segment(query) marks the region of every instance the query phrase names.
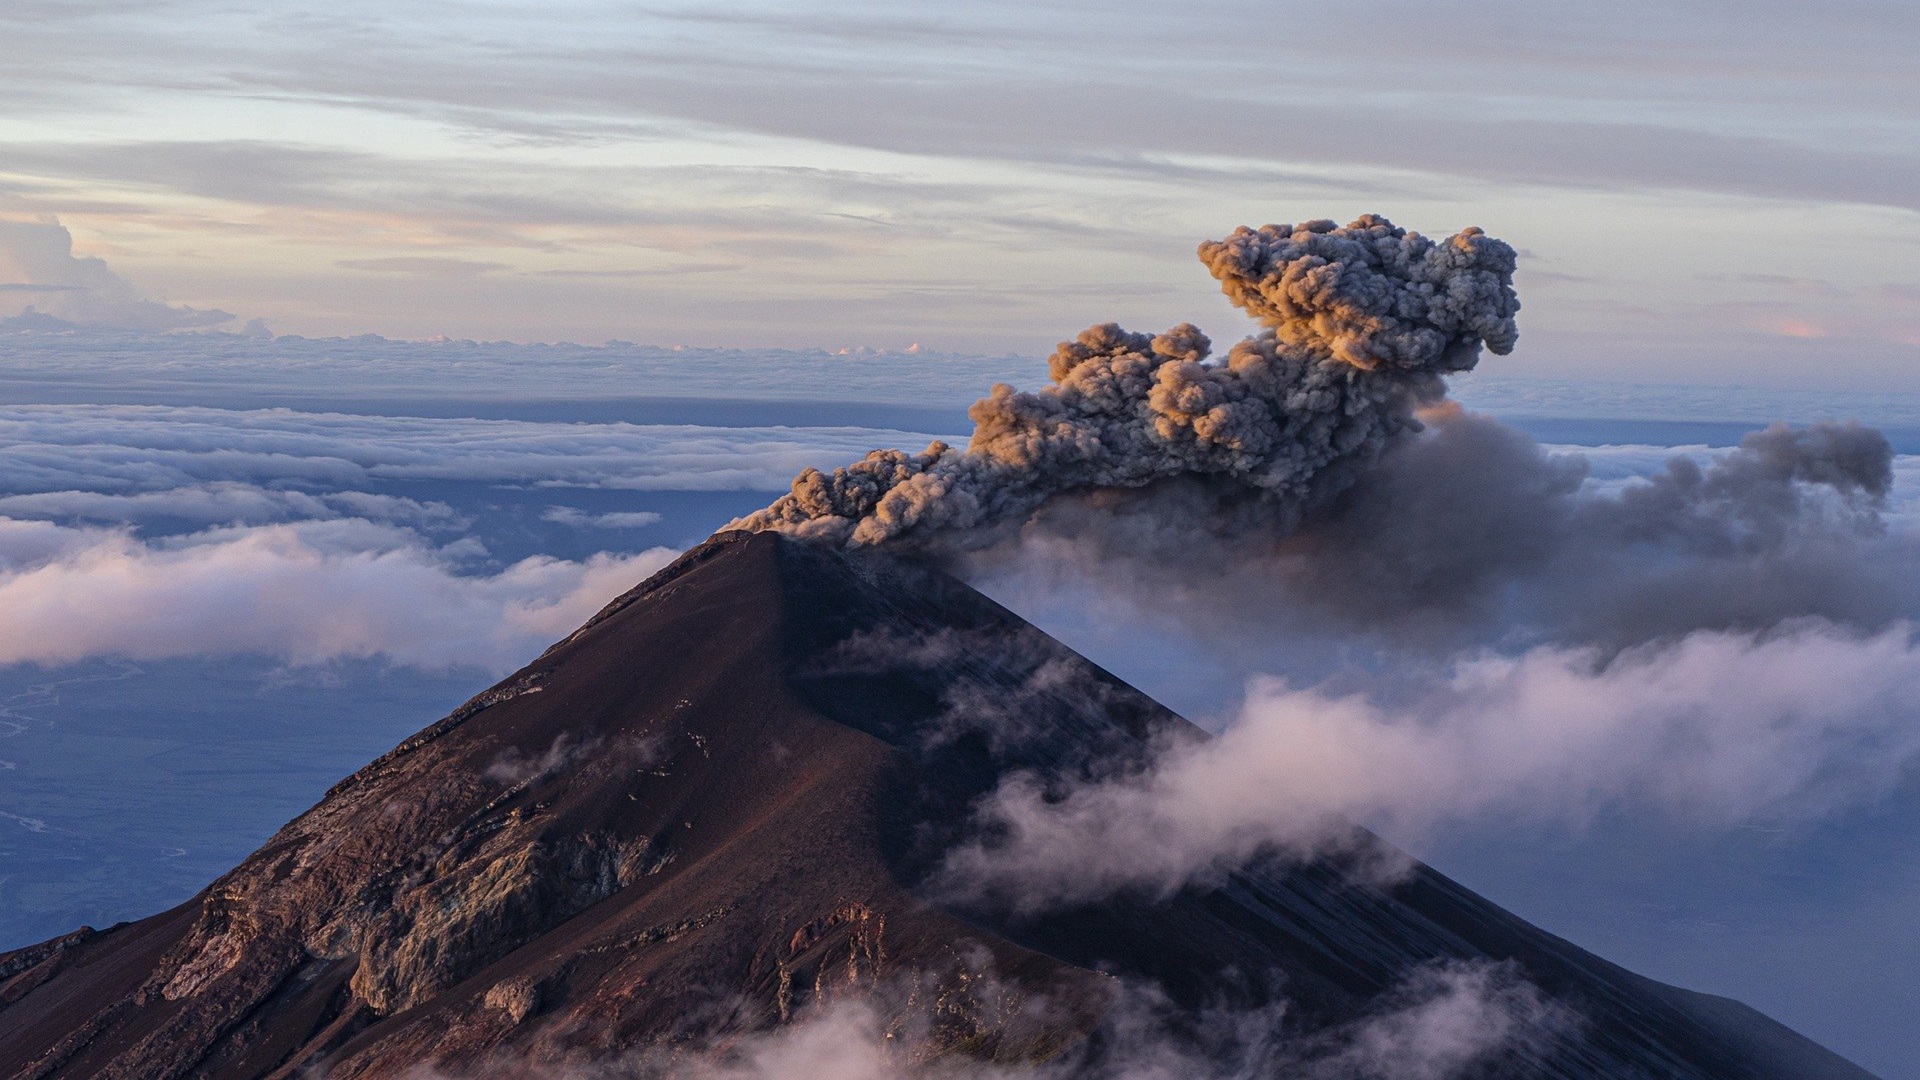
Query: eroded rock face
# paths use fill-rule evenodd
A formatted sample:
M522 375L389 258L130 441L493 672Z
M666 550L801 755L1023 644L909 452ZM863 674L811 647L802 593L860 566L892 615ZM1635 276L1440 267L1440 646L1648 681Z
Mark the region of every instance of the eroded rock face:
M403 1077L429 1063L452 1077L516 1077L540 1067L663 1061L860 1001L904 1067L950 1054L1017 1063L1079 1053L1115 998L1118 975L1159 986L1169 1008L1199 1010L1229 999L1262 1008L1283 985L1289 1021L1337 1023L1366 1014L1412 967L1458 961L1500 961L1583 1012L1585 1042L1542 1050L1515 1075L1587 1078L1652 1075L1688 1080L1866 1077L1759 1015L1646 982L1532 928L1421 866L1393 890L1357 885L1330 864L1244 875L1225 890L1115 903L1017 924L939 907L916 892L922 870L1007 767L1066 767L1185 723L956 581L761 535L717 537L616 603L522 671L349 778L194 901L149 919L0 956L0 1076L30 1078L366 1080ZM965 729L960 716L996 716L992 732Z
M449 762L428 754L390 765L374 782L348 786L281 832L268 847L209 889L191 928L161 960L135 998L175 1004L183 1018L139 1043L127 1066L112 1065L105 1075L160 1075L151 1068L162 1061L186 1065L195 1051L228 1037L228 1030L315 961L351 967L341 1011L373 1022L422 1003L632 883L650 866L651 839L606 828L568 829L541 800L526 801L538 777L501 776L498 753L491 761ZM633 764L634 755L606 751L580 769L587 782Z
M484 1001L488 1008L497 1009L504 1013L513 1024L521 1024L538 1011L541 1003L541 992L539 983L525 977L515 977L499 983L488 989Z
M385 910L369 915L360 937L359 961L351 985L357 997L375 1011L384 1015L409 1007L454 984L481 967L617 891L637 877L649 845L645 840L623 841L602 833L527 841L507 830L493 834L485 849L466 861L442 859L436 876L397 895Z
M90 935L0 958L0 990L47 1009L0 1013L0 1075L138 1077L324 1075L337 1078L394 1076L427 1060L473 1070L524 1055L548 1061L588 1060L705 1038L704 1032L781 1023L814 1006L895 981L914 988L901 1016L946 1001L947 1026L979 1044L992 1012L952 1007L970 970L952 955L952 944L980 934L914 898L886 855L881 803L908 760L873 735L832 722L794 691L776 539L713 544L625 597L532 665L350 777L194 902L170 914L137 964L81 991L79 1015L34 988L65 971L62 953ZM1095 989L1108 980L1000 941L970 946L979 962ZM902 964L889 962L889 925L907 953Z

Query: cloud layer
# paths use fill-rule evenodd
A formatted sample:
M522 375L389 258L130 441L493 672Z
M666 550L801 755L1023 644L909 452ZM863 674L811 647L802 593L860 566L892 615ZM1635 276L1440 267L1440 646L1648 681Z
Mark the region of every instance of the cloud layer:
M0 406L0 601L10 613L0 633L0 663L56 664L100 655L139 658L256 655L302 664L365 656L421 667L471 666L508 671L664 562L666 550L585 552L666 520L661 513L601 500L593 510L550 504L568 490L707 492L775 488L804 463L834 460L889 434L860 428L726 428L442 419L167 406ZM501 562L488 553L502 534L523 551L541 523L581 530L580 555L569 560L541 555ZM527 488L545 488L521 514L492 505Z
M1487 653L1455 660L1417 690L1388 703L1376 695L1294 687L1270 676L1253 679L1245 705L1218 739L1167 744L1143 770L1062 787L1031 775L1015 777L977 809L983 837L951 852L938 882L950 895L1029 912L1132 890L1162 896L1194 882L1210 883L1258 856L1297 857L1347 843L1352 821L1367 821L1408 842L1455 826L1493 820L1581 824L1604 811L1652 809L1703 826L1807 820L1887 795L1920 758L1920 728L1912 706L1920 689L1920 641L1909 623L1869 636L1820 620L1804 620L1762 633L1703 631L1609 656L1597 650L1542 646L1514 656Z
M133 494L207 485L310 486L324 490L394 480L478 481L552 487L574 486L639 490L779 490L800 466L863 451L874 439L913 434L862 428L724 428L656 425L540 423L508 420L437 419L267 410L231 410L175 406L0 406L0 443L9 453L1 483L12 493ZM79 494L67 500L77 510L86 505Z
M1620 356L1622 328L1723 357L1720 374L1796 376L1810 335L1854 339L1830 355L1856 375L1898 376L1909 365L1920 310L1888 289L1905 283L1901 251L1914 240L1913 102L1897 43L1913 24L1901 6L1854 0L1822 11L1630 3L1611 19L1508 8L1442 13L1400 0L1289 13L1293 42L1375 41L1366 54L1319 49L1310 79L1274 78L1272 57L1218 47L1267 30L1244 4L1112 5L1101 14L994 2L926 19L836 0L748 3L726 13L504 2L436 19L344 2L318 22L272 4L256 14L199 0L169 0L140 10L20 4L0 16L19 60L0 86L12 108L0 209L30 220L52 213L126 266L303 332L532 338L586 334L749 345L935 342L985 350L1042 349L1059 327L1101 317L1097 297L1127 297L1129 324L1165 326L1202 316L1177 299L1184 236L1222 214L1254 216L1276 199L1482 224L1526 241L1563 301L1529 332L1589 371L1671 377L1665 352ZM1770 231L1783 211L1821 214L1784 268ZM1832 288L1820 295L1728 280L1759 266ZM1648 261L1620 235L1666 236L1666 257ZM219 125L182 125L178 118L212 113Z
M1039 358L851 349L693 349L612 341L599 345L389 339L373 335L321 339L214 331L190 334L143 333L93 326L15 324L0 327L0 381L18 400L56 403L120 401L251 407L346 400L356 404L347 411L392 412L395 400L445 411L464 402L599 404L599 416L614 416L622 401L649 399L698 407L711 399L783 403L876 403L963 409L984 385L1045 370Z
M9 614L0 630L0 663L57 664L100 655L145 659L252 655L305 664L368 656L428 668L473 667L507 672L584 621L607 601L670 561L675 553L661 548L635 555L600 555L581 562L531 557L494 572L472 566L474 545L428 546L413 532L351 519L288 525L224 528L159 542L141 542L119 531L72 528L0 518L0 604Z

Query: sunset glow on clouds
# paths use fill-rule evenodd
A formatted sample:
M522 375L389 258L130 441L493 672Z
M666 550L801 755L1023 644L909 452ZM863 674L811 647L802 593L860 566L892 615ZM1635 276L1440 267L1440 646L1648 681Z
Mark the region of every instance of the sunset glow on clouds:
M1438 238L1475 225L1517 249L1518 347L1449 380L1462 411L1426 412L1426 441L1285 550L1152 544L1141 514L1110 551L1084 541L1075 481L1059 490L1050 534L1019 513L1021 564L976 551L984 592L1225 737L1067 792L1009 786L974 810L1008 840L961 854L1065 897L1204 881L1259 849L1326 839L1280 826L1345 814L1419 843L1485 839L1498 854L1444 863L1509 885L1481 890L1652 974L1727 993L1910 1070L1920 748L1920 232L1920 5L1892 0L1436 5L1403 0L920 5L854 0L709 2L6 0L0 28L0 677L1 821L82 832L63 783L139 815L108 770L65 771L64 735L95 722L102 760L155 761L119 729L293 730L253 698L209 712L198 686L343 681L335 701L376 701L379 682L445 695L401 732L523 662L715 528L772 502L800 470L967 439L967 407L997 384L1046 385L1048 351L1091 324L1209 327L1218 358L1250 331L1193 254L1241 225L1379 214ZM1195 367L1174 410L1114 406L1112 430L1066 447L1146 446L1129 429L1214 430L1246 388ZM26 871L0 872L0 925L72 927L77 909L20 892L97 871L50 845ZM1747 429L1775 421L1883 426L1851 474L1781 429L1735 451ZM84 887L114 919L179 901L232 862L209 855L173 895L133 903L117 870ZM1307 409L1267 385L1275 433L1297 440ZM248 826L270 829L311 799L295 791ZM1802 442L1867 446L1857 429L1819 428ZM393 744L392 731L342 753L353 764Z
M27 2L0 12L11 50L0 129L0 216L72 231L77 260L102 259L146 301L262 319L281 332L806 347L860 345L1035 354L1095 318L1159 326L1218 316L1190 264L1191 240L1298 205L1344 219L1366 209L1445 231L1474 223L1521 246L1530 372L1669 378L1678 359L1711 378L1803 383L1805 327L1821 327L1823 378L1863 383L1913 379L1915 209L1914 88L1904 53L1917 15L1904 5L1845 2L1811 24L1788 4L1729 14L1708 4L1638 4L1601 13L1522 7L1455 11L1399 2L1251 9L1206 3L1171 21L1154 5L977 5L937 13L846 1L641 9L599 2L470 6L270 3L239 11L202 0L170 0L131 12L117 5ZM0 311L74 309L77 296L19 288L52 285L1 251Z

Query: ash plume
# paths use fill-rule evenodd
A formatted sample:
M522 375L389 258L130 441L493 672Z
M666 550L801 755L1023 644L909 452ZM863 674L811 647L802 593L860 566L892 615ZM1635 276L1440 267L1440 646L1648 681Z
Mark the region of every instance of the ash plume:
M972 838L949 850L929 884L948 897L1030 915L1127 891L1162 897L1267 858L1339 854L1356 820L1406 834L1498 816L1580 824L1607 810L1645 809L1707 827L1819 817L1882 798L1920 755L1910 711L1920 639L1920 537L1888 527L1895 455L1884 434L1852 422L1770 427L1717 454L1677 454L1655 473L1616 485L1592 479L1588 462L1445 400L1445 378L1515 346L1514 250L1474 229L1437 243L1370 216L1338 229L1327 221L1240 231L1199 251L1228 297L1265 327L1212 361L1207 337L1188 324L1154 337L1098 325L1051 356L1052 385L1024 394L1002 385L971 409L976 430L966 450L879 451L830 475L809 470L773 505L735 524L852 548L877 545L940 556L990 593L1081 580L1129 626L1157 624L1194 648L1152 662L1180 667L1170 678L1245 681L1246 695L1216 741L1174 740L1107 774L1063 777L1015 772L972 808ZM990 701L948 700L942 731L972 728L995 744L1019 737L1026 690ZM1034 670L1032 695L1049 693L1048 672ZM883 642L897 660L913 654L913 643ZM1826 683L1846 671L1844 695Z
M1516 342L1515 250L1473 228L1439 242L1367 215L1342 228L1324 220L1246 230L1200 245L1199 254L1230 300L1266 326L1213 362L1209 337L1188 323L1152 337L1101 324L1060 345L1049 359L1052 385L1026 393L1001 384L970 409L976 431L964 451L936 442L919 454L880 449L830 475L811 469L797 476L789 494L731 527L775 531L849 547L904 543L925 547L965 537L964 547L993 536L996 526L1016 525L1058 495L1143 488L1183 477L1223 486L1273 520L1287 520L1350 483L1355 470L1377 459L1395 436L1420 429L1413 411L1444 396L1443 376L1473 368L1482 348L1507 354Z
M1128 891L1163 897L1273 856L1290 861L1341 851L1354 820L1406 841L1477 823L1531 821L1578 829L1609 812L1643 812L1698 828L1795 825L1868 806L1896 792L1920 757L1913 707L1920 662L1920 540L1888 515L1895 456L1884 434L1855 423L1775 424L1704 460L1677 454L1660 470L1617 486L1592 482L1581 455L1552 452L1495 420L1446 405L1423 412L1424 431L1397 444L1333 501L1309 511L1285 533L1211 534L1185 526L1164 492L1151 501L1065 498L1042 509L1013 546L968 554L968 572L1076 575L1125 608L1124 624L1167 624L1201 644L1209 669L1247 689L1216 740L1163 745L1136 771L1065 781L1014 773L975 807L974 838L950 851L934 883L958 899L1032 914Z
M1024 531L1019 546L969 555L970 578L1015 574L1093 575L1110 598L1133 600L1137 615L1172 622L1215 642L1361 643L1431 655L1548 643L1594 644L1612 651L1702 630L1760 630L1800 617L1822 618L1871 633L1920 613L1920 542L1887 521L1894 453L1883 433L1853 422L1767 427L1703 461L1678 453L1651 475L1620 485L1595 484L1582 454L1550 451L1510 426L1447 403L1420 412L1423 431L1400 441L1337 496L1280 529L1208 534L1189 523L1208 510L1202 493L1164 489L1151 498L1063 498L1042 509Z

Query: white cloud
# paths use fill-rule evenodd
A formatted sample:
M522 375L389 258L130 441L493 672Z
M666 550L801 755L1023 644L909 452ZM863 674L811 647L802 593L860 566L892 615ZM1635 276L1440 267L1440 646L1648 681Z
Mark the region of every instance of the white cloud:
M222 523L260 523L345 516L439 528L457 527L465 521L444 503L355 491L311 493L278 489L234 481L213 481L201 484L128 493L70 490L0 495L0 517L115 523L133 523L161 517L206 525ZM14 479L0 469L0 485Z
M972 356L931 351L682 348L613 342L597 345L392 339L369 334L347 338L309 338L220 332L160 334L92 326L49 330L0 326L0 379L23 390L63 395L43 400L72 400L71 394L118 395L136 391L145 400L202 405L237 398L285 403L334 400L463 402L618 401L622 399L716 399L787 403L856 402L962 409L1000 380L1029 384L1045 377L1045 361L1039 356ZM114 396L89 396L79 400L121 400Z
M662 520L662 515L654 512L614 512L590 514L576 508L560 506L548 507L541 519L574 527L621 528L639 528L656 524Z
M636 555L600 554L579 562L534 556L493 572L472 572L467 564L483 551L470 541L434 548L407 530L355 520L226 528L161 542L142 543L121 532L0 520L0 663L56 664L102 655L146 659L258 654L300 664L367 656L428 668L467 666L507 672L572 630L612 598L666 564L675 553L659 548Z
M0 447L7 451L0 487L19 493L78 491L132 493L233 484L313 485L336 488L387 480L472 480L509 484L655 490L781 490L806 465L830 467L858 457L875 445L925 446L929 434L857 427L737 428L661 425L545 423L511 420L444 419L168 406L0 406Z
M71 233L54 219L23 221L0 218L0 317L23 314L28 308L70 321L140 330L166 330L217 325L233 320L227 312L171 306L142 298L132 284L110 269L102 258L73 256Z
M1583 822L1607 807L1650 809L1704 825L1805 819L1885 795L1920 755L1920 641L1909 623L1869 636L1817 620L1800 620L1763 634L1705 631L1607 656L1594 649L1540 647L1516 656L1483 655L1458 659L1423 688L1394 703L1257 677L1237 718L1216 740L1165 746L1150 769L1058 791L1030 776L1014 777L981 807L982 820L997 831L952 852L942 877L957 894L1035 909L1131 889L1164 894L1192 881L1208 881L1264 852L1298 852L1341 842L1352 819L1410 838L1465 819Z

